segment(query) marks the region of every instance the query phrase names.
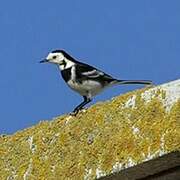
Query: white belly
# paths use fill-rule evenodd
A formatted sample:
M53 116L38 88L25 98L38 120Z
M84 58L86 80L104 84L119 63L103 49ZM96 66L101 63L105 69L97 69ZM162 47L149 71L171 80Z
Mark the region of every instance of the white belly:
M82 83L77 83L71 80L67 82L69 83L67 84L71 87L70 88L79 93L80 95L89 97L90 98L96 95L102 91L103 89L100 83L95 81L89 80L85 81Z

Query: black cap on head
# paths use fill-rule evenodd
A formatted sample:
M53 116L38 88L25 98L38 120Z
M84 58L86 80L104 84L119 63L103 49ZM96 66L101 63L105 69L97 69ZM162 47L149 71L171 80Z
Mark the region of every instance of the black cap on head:
M61 53L68 59L74 61L76 61L73 57L69 55L66 51L62 50L53 50L52 53Z
M67 53L63 50L53 50L52 53L64 53L62 54Z

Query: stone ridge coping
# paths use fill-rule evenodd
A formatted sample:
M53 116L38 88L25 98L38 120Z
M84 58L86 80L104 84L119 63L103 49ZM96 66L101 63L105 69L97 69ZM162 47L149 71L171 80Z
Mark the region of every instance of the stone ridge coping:
M56 118L51 121L42 121L38 124L32 127L19 131L12 135L5 136L0 136L0 174L4 179L23 178L33 179L35 177L50 179L56 179L60 177L62 179L75 177L79 179L89 180L102 177L114 173L120 172L132 167L162 156L172 152L180 150L180 93L180 80L176 80L162 85L151 88L146 88L127 93L120 96L115 97L111 100L94 104L86 110L79 113L76 117L68 115L64 115Z
M154 177L163 176L163 174L168 174L168 172L171 173L171 170L175 171L176 173L173 180L176 180L175 177L180 177L180 151L175 151L177 152L172 152L168 154L162 156L140 164L133 167L128 168L123 170L118 173L111 174L101 178L98 179L103 180L123 180L142 179L146 179Z

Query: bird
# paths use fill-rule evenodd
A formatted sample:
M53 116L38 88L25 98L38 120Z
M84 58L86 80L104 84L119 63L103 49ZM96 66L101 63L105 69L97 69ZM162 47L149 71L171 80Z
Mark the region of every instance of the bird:
M109 87L111 87L115 85L130 84L135 84L152 85L152 81L148 80L123 80L117 79L106 73L88 64L81 62L77 60L64 50L53 50L48 54L46 58L40 61L40 63L51 63L57 65L58 67L61 72L62 77L69 87L83 97L83 101L75 107L73 111L69 114L74 115L75 115L80 111L84 108L83 107L92 101L93 97L100 93L105 89Z

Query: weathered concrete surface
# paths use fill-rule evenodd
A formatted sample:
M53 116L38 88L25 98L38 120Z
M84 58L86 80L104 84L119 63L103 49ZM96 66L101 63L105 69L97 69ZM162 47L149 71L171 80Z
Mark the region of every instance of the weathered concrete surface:
M180 150L180 80L178 80L153 88L147 88L135 91L116 97L109 101L98 103L92 106L87 110L74 117L66 115L58 117L51 121L43 121L34 126L14 134L0 137L0 179L22 179L26 180L33 179L86 179L92 179L104 176L138 164L174 151Z
M178 150L177 152L173 152L166 154L163 155L154 159L141 163L135 166L130 167L120 171L121 172L114 173L100 178L100 180L179 180L180 174L180 153Z

